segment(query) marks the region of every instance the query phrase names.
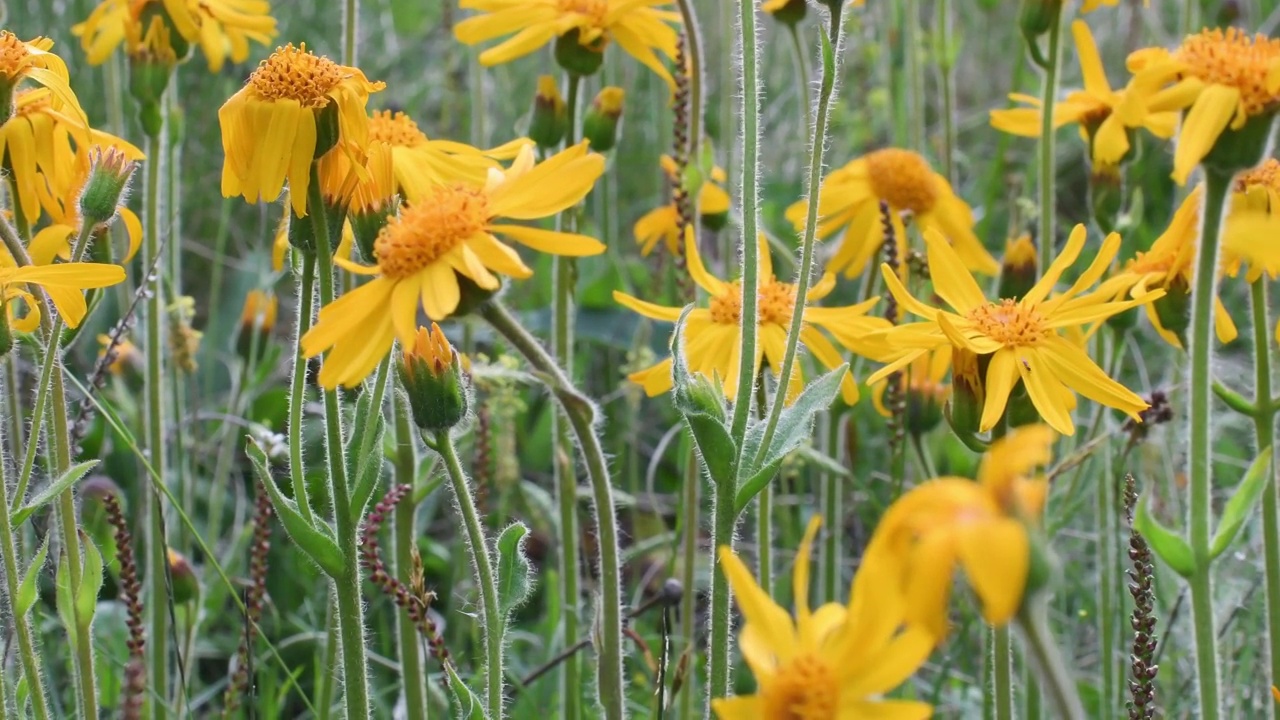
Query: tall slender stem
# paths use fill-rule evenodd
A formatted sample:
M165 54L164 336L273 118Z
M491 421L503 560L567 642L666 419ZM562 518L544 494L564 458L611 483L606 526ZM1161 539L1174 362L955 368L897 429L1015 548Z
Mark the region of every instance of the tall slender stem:
M598 679L599 694L606 720L621 720L625 715L625 693L623 684L622 619L619 537L608 464L594 426L595 406L573 385L538 341L495 299L481 306L481 314L492 327L512 344L546 380L569 419L585 464L591 487L597 526L601 591L600 637Z
M1006 625L991 628L992 642L991 659L993 663L994 717L998 720L1013 720L1012 653L1012 647L1009 629Z
M162 317L164 311L160 264L154 261L162 249L160 234L160 175L167 118L163 117L160 132L148 136L146 142L146 173L143 202L144 210L143 258L148 267L156 267L152 276L143 280L151 287L144 307L146 322L145 345L146 447L150 464L162 478L168 478L168 455L164 433L165 422L163 392L165 350ZM149 694L151 718L159 720L167 716L169 684L169 650L168 646L169 596L167 589L167 544L163 504L158 493L144 492L143 512L148 524L146 548L146 605L148 610L147 649L148 686L154 691Z
M918 152L925 151L925 142L924 87L922 65L920 61L920 23L919 0L903 0L903 45L904 71L906 75L909 125L908 129L909 147Z
M1214 330L1213 306L1216 294L1220 230L1232 179L1231 173L1205 167L1206 186L1201 211L1201 230L1195 270L1192 300L1190 351L1191 370L1190 385L1190 410L1188 523L1194 570L1190 579L1196 656L1200 718L1215 718L1220 716L1219 680L1211 571L1211 531L1212 377L1211 372Z
M1052 637L1047 616L1047 599L1041 596L1029 598L1018 615L1018 625L1022 631L1026 655L1039 675L1043 686L1047 690L1051 705L1056 711L1052 716L1064 720L1084 720L1085 715L1075 682L1071 676Z
M829 472L822 475L823 550L821 563L822 595L824 602L838 602L841 592L841 569L842 565L844 516L843 509L843 479L836 473ZM824 418L825 435L824 452L839 464L841 460L841 439L842 413L838 407L832 407Z
M342 65L354 67L357 62L357 48L358 28L359 0L344 0L342 20Z
M488 720L501 720L504 712L502 639L504 618L500 614L497 592L497 583L491 554L468 481L459 461L448 430L435 433L435 447L444 461L467 536L472 563L481 594L483 613L480 624L482 629L486 651L486 671Z
M9 603L9 614L18 643L20 661L34 717L38 720L45 720L49 717L48 704L41 666L41 658L35 646L28 612L18 613L17 608L21 575L18 565L18 555L14 530L10 523L8 490L7 463L0 460L0 552L3 562L5 581L5 594ZM16 388L5 388L9 392L17 392Z
M757 240L759 231L760 111L760 86L758 76L759 40L756 25L756 0L739 0L738 28L742 71L741 116L743 125L741 189L742 203L741 283L742 293L740 317L741 327L740 361L738 371L739 382L734 402L731 437L740 442L744 436L750 416L756 371L759 267L759 250ZM722 597L719 602L723 602L727 619L727 597ZM717 603L713 588L713 617Z
M304 252L302 274L296 300L297 306L294 358L290 387L289 419L290 472L294 498L301 514L311 525L316 524L308 495L305 473L304 442L302 427L306 390L307 362L301 347L301 339L311 327L315 289L316 261L314 250Z
M1041 99L1042 122L1039 149L1038 179L1040 212L1038 235L1039 266L1042 273L1051 265L1056 246L1055 229L1056 183L1055 148L1055 129L1053 118L1057 95L1058 73L1061 60L1062 12L1059 8L1052 17L1048 33L1049 52L1047 66L1044 71Z
M553 469L559 515L560 577L560 591L566 611L561 616L564 646L571 647L579 640L580 557L577 509L577 480L568 425L560 412L552 416L552 434L554 442ZM573 376L574 320L572 310L574 289L572 259L556 256L554 260L552 343L554 357L569 378ZM578 720L580 713L580 658L574 653L561 664L560 674L562 712L565 720ZM567 111L570 123L564 146L568 147L576 143L578 110L582 79L578 74L569 73L567 79ZM573 231L575 208L569 208L557 217L557 225L564 231Z
M837 74L835 64L841 56L843 34L840 5L834 5L829 18L828 34L832 51L830 57L824 53L816 121L810 144L810 161L808 171L806 195L809 199L804 232L801 244L801 256L795 281L796 299L788 330L787 343L777 386L766 422L763 438L751 467L757 466L763 460L775 432L785 401L797 357L805 307L814 265L818 211L818 200L831 104L834 95ZM753 240L746 245L754 245L755 232L745 236Z
M335 518L337 541L344 560L343 576L334 579L338 606L338 618L345 694L344 701L348 719L369 718L368 682L359 566L358 529L358 509L353 509L344 456L344 439L341 410L337 390L324 391L325 440L331 493ZM315 243L321 307L334 301L334 269L328 222L316 170L313 162L308 202Z
M397 635L401 675L407 720L427 720L427 705L420 636L405 612L397 613ZM403 396L393 392L392 397L396 445L394 468L396 486L413 485L417 466L417 456L407 402ZM394 549L397 575L402 578L408 577L413 565L413 551L416 546L415 518L417 507L411 495L396 505L394 517Z
M1116 491L1112 455L1114 446L1110 443L1104 448L1103 471L1095 483L1095 512L1098 523L1095 562L1099 577L1098 596L1098 625L1101 683L1101 708L1118 708L1119 692L1116 680L1116 649L1118 634L1115 618L1122 613L1117 604L1118 581L1123 584L1121 564L1117 556L1118 518L1115 506ZM1099 352L1100 359L1105 350ZM1124 342L1119 337L1116 342Z
M938 0L936 8L937 16L937 27L940 34L939 51L942 57L938 58L939 82L942 98L942 108L941 112L943 124L942 153L943 174L951 184L956 182L954 157L957 140L957 133L955 113L955 89L956 81L954 68L955 58L953 45L954 21L950 0Z
M681 638L680 651L692 658L696 641L697 618L695 617L697 593L692 590L696 587L698 548L702 524L701 506L699 500L702 476L696 452L691 449L687 460L682 499L681 582L684 589L680 604ZM694 695L691 689L686 689L680 696L679 718L692 718Z
M791 39L793 59L795 65L798 90L804 110L805 124L805 147L812 148L814 117L814 106L809 100L810 72L809 59L801 38L797 23L788 24L788 33Z
M1271 685L1280 684L1280 520L1277 516L1280 509L1280 494L1277 489L1275 451L1275 420L1276 408L1273 404L1270 323L1268 315L1268 290L1265 278L1260 278L1251 284L1251 295L1255 361L1255 434L1259 453L1270 447L1273 451L1273 459L1262 501L1264 562L1267 593L1267 612L1269 637ZM1275 710L1280 712L1280 705Z
M774 536L773 514L774 510L774 492L773 483L769 482L756 497L756 533L757 555L757 575L760 586L770 595L773 591L773 553L772 540ZM764 380L762 377L757 385L757 416L762 419L766 413L767 395Z

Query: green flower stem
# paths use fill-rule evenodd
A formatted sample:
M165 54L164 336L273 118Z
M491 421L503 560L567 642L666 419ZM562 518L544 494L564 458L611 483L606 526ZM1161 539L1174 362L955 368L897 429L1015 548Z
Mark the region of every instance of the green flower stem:
M1017 618L1018 625L1022 633L1027 657L1038 674L1054 712L1051 716L1063 720L1082 720L1086 718L1076 684L1064 662L1059 649L1053 641L1047 615L1048 607L1046 595L1038 594L1026 600Z
M773 481L764 486L756 497L757 580L767 594L773 595L774 572L773 551L772 545L774 534L774 494ZM763 376L756 383L756 409L758 419L763 419L767 411L767 393Z
M1269 448L1275 451L1275 420L1276 408L1273 404L1270 323L1268 316L1268 292L1266 279L1260 278L1251 284L1251 294L1255 360L1255 385L1256 411L1253 417L1258 452ZM1264 562L1267 594L1267 611L1270 653L1271 685L1280 684L1280 521L1277 516L1280 509L1280 494L1277 489L1274 459L1262 501Z
M991 659L993 670L992 679L994 695L994 717L998 720L1013 720L1012 654L1012 646L1008 625L990 628L991 640Z
M18 565L18 554L15 534L10 522L8 490L7 463L0 461L0 552L3 562L5 581L5 594L9 602L9 615L18 644L22 673L27 685L33 716L38 720L47 720L49 714L40 655L34 643L28 612L19 614L16 610L20 582L22 575ZM18 393L17 388L11 386L5 389L10 393Z
M577 489L577 479L573 460L573 451L568 424L560 412L552 415L553 459L553 473L559 517L559 569L560 591L566 612L561 614L564 647L571 647L579 641L580 570ZM553 313L551 333L553 356L569 379L573 377L574 325L573 307L574 271L571 258L556 256L553 260ZM580 717L581 669L579 656L575 653L564 660L559 673L563 716L565 720L576 720ZM565 138L565 148L571 147L576 141L578 126L577 120L582 77L573 73L567 73L567 94L568 131ZM556 218L558 229L571 233L575 226L575 208L568 208Z
M939 38L938 46L941 57L937 59L939 74L939 83L942 99L942 119L943 123L942 152L943 175L952 185L956 182L954 157L957 144L957 131L955 119L955 87L956 81L954 69L955 58L953 45L954 21L949 0L938 0L936 7Z
M1195 271L1191 313L1190 362L1190 411L1188 523L1194 570L1190 579L1195 641L1200 718L1220 718L1219 676L1211 572L1211 529L1212 379L1211 372L1214 331L1213 303L1216 295L1219 241L1225 206L1231 189L1232 173L1205 168L1206 185L1201 212L1202 224Z
M369 717L368 677L364 633L358 541L358 509L353 509L344 456L344 438L338 392L334 390L324 391L325 442L328 459L330 487L334 511L337 541L344 560L343 575L334 579L338 606L338 617L345 693L344 703L348 720ZM334 301L334 269L328 224L315 163L312 163L308 203L316 248L321 308Z
M357 61L357 49L359 0L345 0L342 18L342 65L354 67Z
M1112 458L1115 445L1108 443L1105 449L1103 472L1095 481L1095 511L1098 523L1097 540L1095 544L1095 565L1099 575L1097 625L1099 639L1101 708L1116 708L1119 700L1116 678L1116 643L1118 636L1116 618L1122 614L1117 602L1117 576L1123 572L1117 553L1118 524L1119 518L1115 504L1115 487Z
M181 166L181 128L168 123L168 118L178 112L177 91L179 74L176 65L169 81L173 91L165 93L162 98L162 111L166 119L162 135L164 155L163 162L158 161L163 171L164 198L159 204L164 210L164 237L171 239L163 247L165 254L164 264L165 270L158 275L165 290L162 297L174 307L182 299L181 234L178 220L180 201L179 174L174 169ZM195 476L191 471L186 437L187 375L184 369L176 368L163 376L167 384L170 406L165 415L171 418L171 431L168 441L171 457L169 470L172 475L169 482L179 489L179 497L185 507L191 507L195 497ZM184 528L178 526L178 535L173 544L181 548L184 544L182 536ZM179 692L185 694L187 688L179 688Z
M164 343L162 316L164 312L160 264L156 260L162 249L160 234L160 170L167 119L163 117L160 132L147 136L145 153L147 158L143 202L144 216L143 267L154 268L152 276L141 281L150 285L145 306L145 427L144 444L151 464L162 478L168 478L168 456L164 430L164 358L168 355ZM150 716L154 720L162 720L168 714L169 672L169 608L167 548L163 503L157 494L143 492L142 515L147 518L145 591L144 596L148 613L146 642Z
M622 607L617 519L608 466L599 438L595 431L596 406L573 385L538 341L496 299L482 305L480 313L495 330L510 342L543 377L569 419L584 461L591 486L597 525L601 590L600 604L598 690L606 720L620 720L625 716L625 695L623 683L622 622Z
M407 720L427 720L427 707L425 677L420 649L421 643L417 630L404 611L397 614L397 634L401 680L403 687ZM394 468L396 485L414 485L417 465L417 456L408 405L405 399L397 393L392 393L396 445ZM416 545L415 519L417 507L411 495L396 505L393 521L395 563L398 577L407 578L413 566L412 553Z
M697 593L692 590L696 587L698 550L702 523L701 505L699 500L702 476L696 451L691 448L687 462L683 489L682 508L681 573L680 578L684 591L681 597L680 612L681 624L680 633L681 639L680 652L694 654L697 626L696 607ZM690 686L680 693L679 719L693 717L694 692Z
M492 556L467 478L459 461L448 430L435 433L434 447L443 459L466 531L473 569L480 588L483 612L480 624L483 631L486 654L486 668L488 720L501 720L504 714L503 629L505 619L501 616Z
M23 409L23 398L25 394L22 390L21 380L19 372L19 361L16 355L11 355L4 364L6 372L5 380L6 386L9 390L6 394L8 417L8 426L5 430L8 438L8 444L5 448L11 458L16 458L25 453L20 449L23 445L24 427L24 419L26 415ZM9 507L5 505L0 507Z
M1039 149L1038 183L1040 211L1038 233L1039 266L1042 273L1051 265L1056 245L1055 232L1055 132L1053 117L1056 101L1059 69L1061 61L1062 12L1060 8L1052 18L1048 32L1049 53L1044 71L1041 99L1042 122Z
M920 23L919 0L905 0L903 4L903 25L902 32L904 67L907 83L907 103L909 123L908 128L909 148L922 153L925 149L924 79L919 55L921 47L919 21Z
M743 166L741 174L742 212L741 281L741 342L737 392L734 401L731 435L740 447L746 431L751 412L757 348L759 253L757 241L759 229L760 109L760 85L758 75L759 40L756 25L756 0L739 0L739 37L742 72L741 115L743 126L742 140ZM718 601L722 605L727 623L727 597L716 599L713 588L712 609L714 624ZM724 695L717 692L718 686L713 683L712 698ZM721 669L715 668L713 655L712 677ZM717 542L728 539L721 537L712 539Z
M788 33L792 42L793 60L795 64L797 85L802 99L801 103L804 109L805 123L805 148L812 148L812 143L814 116L814 109L808 98L807 93L810 86L810 76L809 59L798 29L797 23L788 25Z
M301 515L314 527L316 523L309 498L305 474L304 443L302 428L306 389L307 361L303 354L301 339L310 328L312 322L316 268L316 257L314 251L303 252L303 267L297 299L297 312L293 370L290 385L289 420L290 472L293 494Z
M806 195L809 199L804 232L801 245L801 257L795 281L796 293L796 306L792 314L787 339L787 344L777 386L766 422L763 438L751 467L759 466L766 454L773 438L784 406L789 382L795 367L806 302L814 267L819 194L832 99L835 95L836 71L835 60L841 57L843 35L840 7L838 3L831 12L829 19L828 36L831 46L830 55L824 50L816 122L810 144L809 162ZM751 238L745 245L755 246L755 228L744 232L744 238ZM746 322L744 293L744 358L746 358L745 344ZM755 287L754 283L744 282L743 287ZM753 361L754 355L743 362ZM739 377L750 377L749 372Z
M821 586L822 597L825 602L838 602L842 591L841 571L844 539L840 529L844 526L843 499L843 479L839 474L827 472L822 475L822 490L821 509L823 517L823 550L821 560ZM828 456L840 463L842 412L837 406L828 410L823 423L826 431L824 450Z

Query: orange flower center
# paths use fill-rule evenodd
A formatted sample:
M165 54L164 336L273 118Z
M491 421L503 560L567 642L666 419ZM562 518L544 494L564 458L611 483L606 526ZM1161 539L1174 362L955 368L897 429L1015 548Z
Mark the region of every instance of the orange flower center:
M414 204L403 207L399 215L392 217L380 232L375 242L375 252L381 273L392 280L411 276L433 263L474 235L484 232L489 219L487 198L481 191L463 186L439 186L432 191L431 195Z
M834 671L825 661L812 655L801 655L781 668L777 675L761 688L761 696L763 707L762 717L771 720L835 720L839 715L840 686Z
M12 33L7 31L0 31L0 75L5 76L10 83L16 82L28 69L30 61L30 55L25 43Z
M1257 115L1280 101L1280 97L1267 90L1267 80L1270 69L1280 61L1280 40L1270 39L1263 35L1251 36L1233 27L1224 31L1220 29L1207 29L1186 38L1173 57L1188 66L1186 73L1207 83L1238 88L1247 115Z
M1006 346L1014 347L1035 345L1050 333L1040 314L1033 309L1024 307L1012 299L1005 299L998 303L993 302L974 308L967 317L982 334Z
M381 142L397 147L413 147L428 141L426 136L409 116L402 112L393 112L389 110L382 110L374 113L369 121L369 141L374 142Z
M34 90L23 90L16 94L14 106L15 116L22 117L39 114L48 110L52 109L51 95L48 91Z
M1236 192L1246 192L1251 189L1258 187L1280 192L1280 161L1273 158L1268 158L1259 167L1241 174L1236 179Z
M770 323L785 326L789 325L796 305L796 287L791 284L779 282L772 277L761 285L758 296L758 318L761 325Z
M725 292L711 299L709 309L713 321L720 324L737 325L741 323L741 284L738 280L728 284Z
M939 192L931 169L926 160L917 153L897 148L886 148L871 153L865 156L871 188L876 196L888 202L891 207L898 211L906 210L918 215L932 211L939 197Z
M303 42L297 49L291 44L278 48L253 71L248 82L267 101L292 100L309 109L322 109L330 103L328 93L346 77L343 67L324 57L310 53Z
M558 0L557 8L561 14L575 13L587 17L595 27L603 27L609 7L609 0Z

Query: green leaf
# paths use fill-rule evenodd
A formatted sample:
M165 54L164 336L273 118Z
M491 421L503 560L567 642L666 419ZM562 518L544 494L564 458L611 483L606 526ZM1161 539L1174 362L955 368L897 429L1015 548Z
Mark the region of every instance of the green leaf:
M98 596L104 581L104 562L101 554L91 537L82 531L78 530L83 548L84 558L80 585L76 599L75 609L77 622L84 626L90 625L96 609Z
M533 588L532 571L528 560L524 553L523 543L530 530L522 522L516 522L505 528L497 539L498 559L498 588L499 602L503 625L510 611L527 600Z
M1216 558L1230 547L1245 522L1257 506L1263 495L1268 479L1272 477L1272 449L1268 446L1253 462L1243 480L1225 506L1219 526L1214 536L1211 548L1211 558Z
M270 472L266 455L256 440L249 438L246 449L247 454L262 486L266 488L277 516L290 537L304 553L314 561L326 574L335 579L344 576L344 560L335 540L315 526L311 525L298 509L294 502L283 496Z
M1133 526L1135 531L1139 532L1163 562L1184 578L1189 577L1194 573L1195 564L1192 552L1186 540L1176 533L1160 524L1149 512L1149 496L1144 494L1137 505Z
M723 397L716 383L702 376L693 376L688 371L682 340L685 320L694 307L690 305L685 308L676 324L671 343L673 386L673 403L682 414L705 466L714 482L732 487L737 459L737 446L728 427Z
M742 511L758 493L771 482L778 467L789 453L803 446L812 436L812 422L817 413L829 408L837 396L847 365L842 365L811 382L789 407L783 408L768 448L761 454L760 447L764 440L766 425L762 422L755 423L748 430L744 443L743 458L762 457L760 466L751 468L740 486L735 502L738 512Z
M97 459L76 464L67 470L53 482L46 486L25 505L11 515L11 523L14 528L18 527L40 508L50 502L81 479L98 464Z
M35 557L27 568L18 591L15 606L15 613L19 616L23 616L31 609L37 597L37 579L46 561L51 533L46 535Z
M481 700L462 679L457 673L452 661L444 662L444 669L449 680L447 686L453 695L459 710L458 717L467 720L487 720L483 704Z
M829 78L834 82L835 68L834 50L827 33L819 29L821 48L821 55L823 67L823 78Z
M346 450L349 481L355 489L352 495L351 511L353 524L359 522L377 486L385 458L383 443L386 422L380 408L372 408L371 392L363 392L357 402L354 428Z

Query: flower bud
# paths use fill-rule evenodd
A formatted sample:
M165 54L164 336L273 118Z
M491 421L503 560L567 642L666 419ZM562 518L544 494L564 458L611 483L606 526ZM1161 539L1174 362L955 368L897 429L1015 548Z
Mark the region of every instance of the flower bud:
M623 108L625 94L622 88L610 86L604 88L598 93L584 119L583 126L583 137L590 141L591 149L598 152L606 152L616 145Z
M272 293L254 289L247 293L243 307L237 343L237 352L250 363L260 356L270 339L278 318L278 298Z
M139 105L139 119L145 133L150 137L157 137L163 124L161 101L180 56L178 45L190 50L181 35L173 30L162 9L144 13L142 22L126 24L126 46L129 59L129 90Z
M353 208L348 215L348 222L354 236L354 240L363 261L367 263L376 263L376 256L374 251L376 240L382 229L387 223L388 219L398 213L401 201L398 195L389 200L389 204L377 210L365 211Z
M419 327L413 346L403 351L401 361L397 367L399 378L408 398L415 424L424 431L445 431L460 423L468 411L469 399L469 387L461 366L460 358L436 323L432 323L431 328Z
M1022 34L1028 43L1034 43L1039 36L1047 33L1053 23L1062 13L1063 0L1023 0L1020 12L1019 23Z
M1223 130L1201 162L1207 170L1223 174L1233 175L1241 171L1252 169L1262 163L1269 149L1272 130L1277 113L1275 109L1270 110L1251 116L1239 129L1229 126Z
M774 0L765 3L761 6L777 21L790 26L796 25L805 17L807 10L807 0Z
M544 75L539 77L528 135L540 148L549 149L559 145L564 136L568 126L567 105L560 93L555 78L549 75Z
M136 166L122 151L114 147L103 148L97 145L90 152L91 171L79 199L80 212L84 221L94 226L105 225L115 217L120 205L126 201L131 178Z
M565 70L577 76L589 76L595 74L602 65L606 40L603 35L585 45L581 40L581 34L579 28L574 28L559 36L555 44L554 52L557 63Z
M983 377L985 369L981 358L970 350L962 348L952 348L952 390L950 404L950 419L952 427L958 432L976 434L979 430L985 398L985 389Z
M1037 280L1037 249L1035 244L1026 233L1017 238L1008 240L1003 258L998 291L999 297L1003 299L1019 299L1033 287Z
M1178 340L1181 348L1186 346L1186 332L1190 322L1190 288L1181 274L1172 278L1166 288L1166 294L1153 302L1152 306L1161 326L1165 332L1161 334L1170 342L1174 339Z
M110 351L111 357L106 361L107 372L114 377L120 377L131 383L141 383L145 369L145 361L139 349L130 341L122 339L113 345L110 335L103 334L96 337L101 347L98 357L103 358Z
M200 587L199 580L193 567L185 556L170 548L167 553L169 570L172 584L172 598L175 604L184 604L197 599L200 594Z
M1091 173L1088 186L1090 207L1095 221L1100 229L1106 234L1115 230L1124 200L1123 178L1118 167L1095 165Z
M722 422L727 422L724 396L720 384L700 372L686 375L686 382L678 384L674 389L673 402L683 414L701 414L713 417Z
M943 417L943 407L950 392L947 387L928 378L917 378L913 376L906 391L906 429L914 436L921 436L929 432L939 424Z

